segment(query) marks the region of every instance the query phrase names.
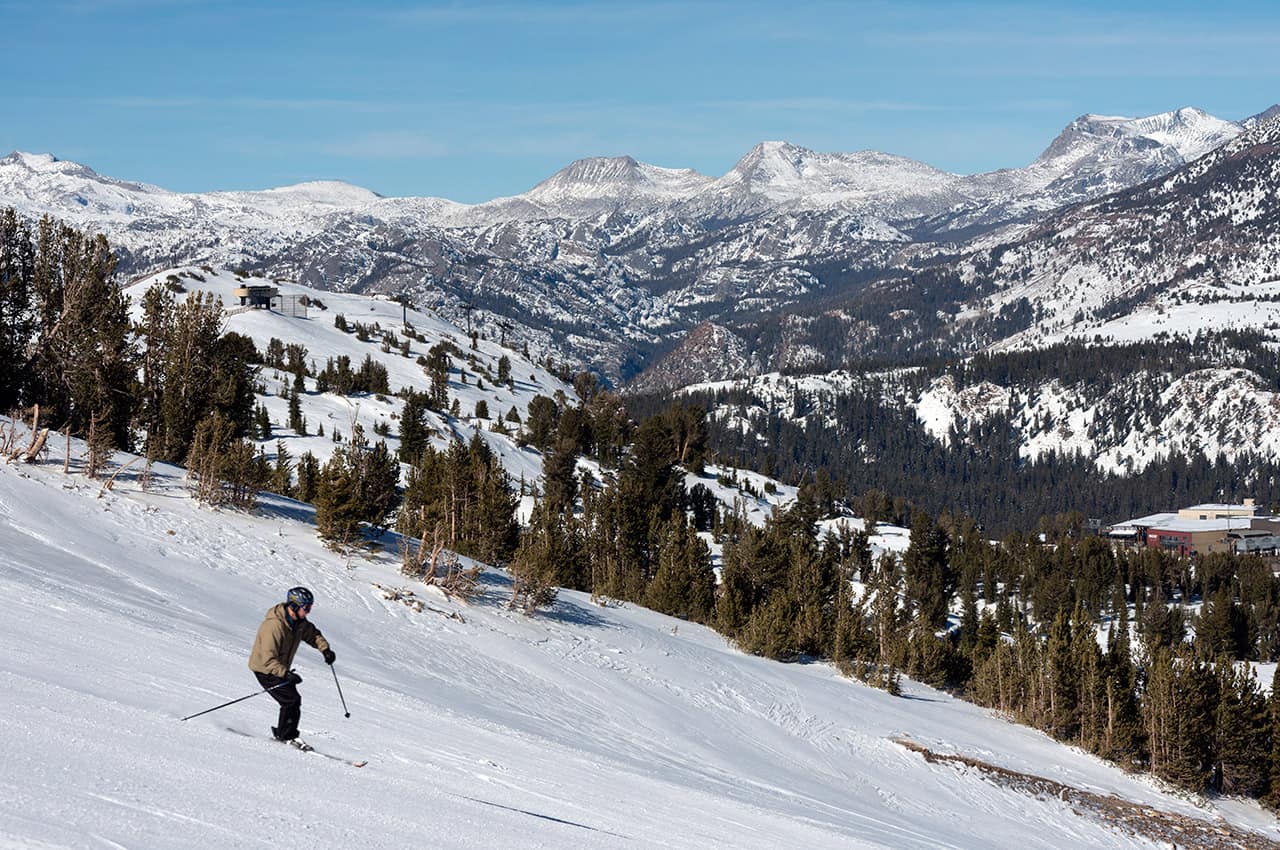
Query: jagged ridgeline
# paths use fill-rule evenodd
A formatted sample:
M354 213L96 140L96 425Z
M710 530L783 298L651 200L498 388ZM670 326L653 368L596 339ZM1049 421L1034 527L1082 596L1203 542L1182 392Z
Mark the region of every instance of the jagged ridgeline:
M1040 518L1073 511L1110 521L1196 501L1253 497L1266 506L1280 501L1280 466L1269 444L1274 395L1280 388L1280 364L1259 333L1234 331L1097 348L1074 342L1032 351L984 354L960 361L934 361L892 370L846 372L823 376L768 376L688 392L683 400L709 410L708 447L718 462L766 471L790 482L806 480L823 469L855 499L874 489L902 498L935 515L945 511L972 515L993 535L1035 528ZM632 415L645 415L666 403L659 395L631 399Z

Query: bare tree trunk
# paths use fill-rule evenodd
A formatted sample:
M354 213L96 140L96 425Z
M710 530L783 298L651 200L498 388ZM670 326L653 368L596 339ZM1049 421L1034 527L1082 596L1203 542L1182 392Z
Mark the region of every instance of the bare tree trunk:
M96 414L91 417L88 439L88 458L86 470L86 476L93 479L97 476L99 460L98 451L97 428L97 417Z
M24 456L24 462L28 463L32 463L44 447L49 433L49 428L46 427L37 434L33 434L33 440L31 445Z
M116 478L119 474L142 458L135 457L122 466L114 473L110 477L103 485L97 497L100 498L108 491L112 489Z

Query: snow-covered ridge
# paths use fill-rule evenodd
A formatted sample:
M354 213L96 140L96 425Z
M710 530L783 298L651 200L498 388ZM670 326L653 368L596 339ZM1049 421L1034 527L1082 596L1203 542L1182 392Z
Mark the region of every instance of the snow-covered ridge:
M1252 123L1250 129L1162 178L1054 215L1025 238L999 249L999 262L993 270L979 270L984 253L957 265L961 275L987 279L991 293L970 306L992 313L1024 299L1036 309L1032 326L999 343L1002 348L1039 346L1070 338L1103 342L1147 338L1163 333L1193 335L1198 329L1255 328L1273 337L1278 316L1280 239L1273 225L1277 208L1275 188L1280 177L1280 118Z
M664 168L640 162L629 156L607 158L590 158L576 161L525 193L524 197L533 200L555 201L576 197L599 197L623 193L659 200L679 199L694 194L714 179L690 169Z
M933 198L934 213L957 200L973 201L997 184L1023 192L1042 181L1045 163L1069 155L1074 160L1099 152L1100 143L1122 139L1145 139L1151 148L1166 148L1182 161L1188 161L1238 135L1241 126L1190 107L1139 119L1085 116L1072 122L1020 180L1018 169L966 176L949 174L918 161L877 151L820 153L783 141L760 142L720 178L707 177L691 169L665 168L640 162L629 156L588 158L576 161L523 194L470 206L440 199L395 199L415 201L434 226L470 225L528 218L572 216L584 200L639 204L682 203L698 196L697 207L740 203L743 193L765 206L812 209L873 203L889 210L905 199ZM324 214L324 208L357 210L384 200L369 190L336 181L318 181L253 192L219 192L185 195L142 184L103 178L88 167L46 154L15 152L0 160L0 189L8 201L27 208L49 194L72 195L77 206L118 211L138 219L150 212L179 211L182 205L212 204L211 214L227 203L305 218ZM127 203L125 195L165 196L158 209ZM78 222L92 219L70 205L62 216ZM46 208L22 210L53 213L58 205L46 203Z

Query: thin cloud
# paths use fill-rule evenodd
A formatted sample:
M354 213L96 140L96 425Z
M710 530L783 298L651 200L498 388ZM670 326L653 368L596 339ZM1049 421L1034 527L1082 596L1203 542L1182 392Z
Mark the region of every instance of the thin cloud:
M126 95L88 100L78 99L68 99L120 108L145 110L150 109L164 110L193 108L206 109L237 109L271 111L342 111L375 113L416 112L422 109L421 103L395 103L348 99L310 98L209 97L162 97Z
M612 24L637 21L654 23L661 19L681 20L687 18L694 7L690 3L668 2L642 3L630 2L610 3L606 2L564 3L456 3L423 5L408 9L386 11L381 15L387 19L405 24L460 24L500 22L510 24ZM730 3L710 3L700 5L710 9L732 9Z
M771 111L834 112L863 113L886 112L902 113L921 112L944 112L953 110L958 107L898 101L880 101L852 100L836 98L809 97L804 98L748 99L719 99L690 104L696 108L745 109Z
M406 160L445 157L459 152L456 148L429 135L410 131L367 132L350 139L321 144L315 147L316 152L337 157L386 160Z

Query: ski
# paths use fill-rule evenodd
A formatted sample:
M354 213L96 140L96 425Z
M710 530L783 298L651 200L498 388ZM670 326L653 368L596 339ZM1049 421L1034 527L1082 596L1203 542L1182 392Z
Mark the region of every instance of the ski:
M303 752L308 752L335 761L347 764L353 767L360 768L364 767L368 764L368 760L355 760L325 752L316 749L311 745L300 739L295 739L287 741L281 741L275 738L268 738L281 743L286 743ZM227 731L246 737L255 738L260 737L238 729L227 727Z
M362 768L368 764L367 760L354 760L324 752L316 749L311 745L300 739L294 739L287 742L295 748L301 751L310 753L336 761L348 764L357 768Z

